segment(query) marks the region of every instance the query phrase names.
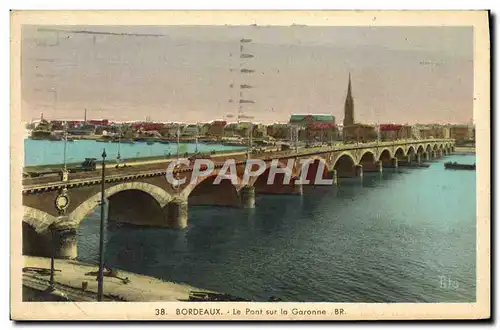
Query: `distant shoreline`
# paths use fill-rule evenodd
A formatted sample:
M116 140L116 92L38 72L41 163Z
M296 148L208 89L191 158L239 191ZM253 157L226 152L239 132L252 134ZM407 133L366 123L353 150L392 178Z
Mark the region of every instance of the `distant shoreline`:
M456 153L460 153L475 154L476 152L476 151L475 147L463 147L455 146L455 151Z

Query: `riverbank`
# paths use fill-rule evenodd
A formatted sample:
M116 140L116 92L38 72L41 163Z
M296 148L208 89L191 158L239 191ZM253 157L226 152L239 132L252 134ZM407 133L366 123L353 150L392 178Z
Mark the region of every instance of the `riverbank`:
M209 290L201 290L186 284L163 281L156 278L124 271L117 269L113 277L104 275L104 290L105 300L114 301L139 301L143 302L160 301L188 301L190 293L194 291L213 292ZM98 270L97 266L71 260L65 260L55 259L55 286L57 290L52 296L66 296L72 301L95 301L97 296L97 282L94 273ZM49 285L49 275L45 272L33 271L41 268L50 270L50 258L23 256L24 260L23 283L25 294L25 299L33 300L40 296ZM81 285L86 282L87 286L84 291Z
M455 152L458 153L462 153L475 154L476 152L476 151L475 147L465 147L455 146Z

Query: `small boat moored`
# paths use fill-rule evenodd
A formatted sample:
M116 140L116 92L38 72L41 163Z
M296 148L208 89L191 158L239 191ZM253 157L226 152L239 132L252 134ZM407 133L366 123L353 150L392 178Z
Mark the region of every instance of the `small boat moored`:
M476 168L475 162L474 164L460 164L456 162L448 162L444 164L445 168L445 169L449 169L468 170L475 170Z

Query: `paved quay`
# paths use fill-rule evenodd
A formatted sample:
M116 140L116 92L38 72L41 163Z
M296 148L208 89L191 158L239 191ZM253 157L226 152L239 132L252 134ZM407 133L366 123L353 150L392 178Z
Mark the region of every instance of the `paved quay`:
M116 276L104 276L104 300L115 301L139 301L143 302L162 301L189 301L189 293L193 291L200 291L209 293L214 291L199 289L186 284L163 281L156 278L124 271L117 269ZM99 266L86 264L76 261L55 259L55 286L58 292L74 301L95 301L97 296L97 275L85 275L91 272L97 272ZM42 273L30 269L37 268L50 269L50 258L24 256L23 286L31 290L43 291L48 288L50 275L46 272ZM88 286L84 291L82 288L82 282L87 282Z

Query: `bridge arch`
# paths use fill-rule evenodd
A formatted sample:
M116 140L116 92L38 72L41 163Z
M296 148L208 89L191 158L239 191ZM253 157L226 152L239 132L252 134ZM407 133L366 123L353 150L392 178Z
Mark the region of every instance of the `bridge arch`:
M109 187L105 191L105 198L109 200L114 196L121 192L128 191L139 191L148 195L154 199L161 209L172 199L171 195L161 188L152 184L141 182L126 182ZM99 205L101 197L101 192L95 194L89 198L68 215L70 220L78 226L86 215L87 215Z
M27 224L39 234L48 231L49 226L57 221L56 217L45 212L37 209L26 206L23 206L23 222Z
M270 163L268 164L266 169L263 173L256 177L251 177L249 181L249 186L253 186L255 188L255 192L259 194L302 194L302 188L301 184L295 182L300 179L300 172L298 175L296 171L300 171L300 164L297 159L295 165L291 170L291 174L289 184L285 184L285 173L276 173L272 184L267 184L271 169ZM281 162L278 162L278 168L287 169L287 165Z
M401 147L397 147L399 148L396 148L394 155L394 157L398 159L399 160L401 160L405 158L405 152L403 148Z
M407 150L407 156L412 156L416 154L416 151L414 146L412 145L410 145Z
M359 160L359 164L368 163L366 162L373 163L376 161L377 161L375 153L371 150L366 150L361 156Z
M430 155L430 153L432 150L431 144L429 143L426 145L425 152Z
M417 150L417 154L423 154L425 151L425 149L423 145L418 145Z
M389 160L393 157L392 154L391 150L387 148L385 148L380 152L379 159L380 160L386 159Z
M314 156L307 158L310 162L307 169L308 173L306 175L306 180L309 180L309 184L313 184L315 180L317 173L319 170L319 165L322 164L323 168L322 179L327 179L329 174L332 170L328 164L325 158L318 156ZM297 173L296 177L301 179L302 173L302 164L297 163Z
M222 175L222 180L216 185L214 181L218 178L219 171L215 171L210 175L200 178L196 183L190 184L181 192L180 196L188 201L188 204L193 205L231 206L239 206L240 203L238 190L239 190L241 181L239 177L236 177L236 186L231 180L231 175Z
M355 175L355 169L356 161L352 154L348 152L343 152L338 156L333 165L333 169L337 171L337 177L341 178L342 177L350 177Z

